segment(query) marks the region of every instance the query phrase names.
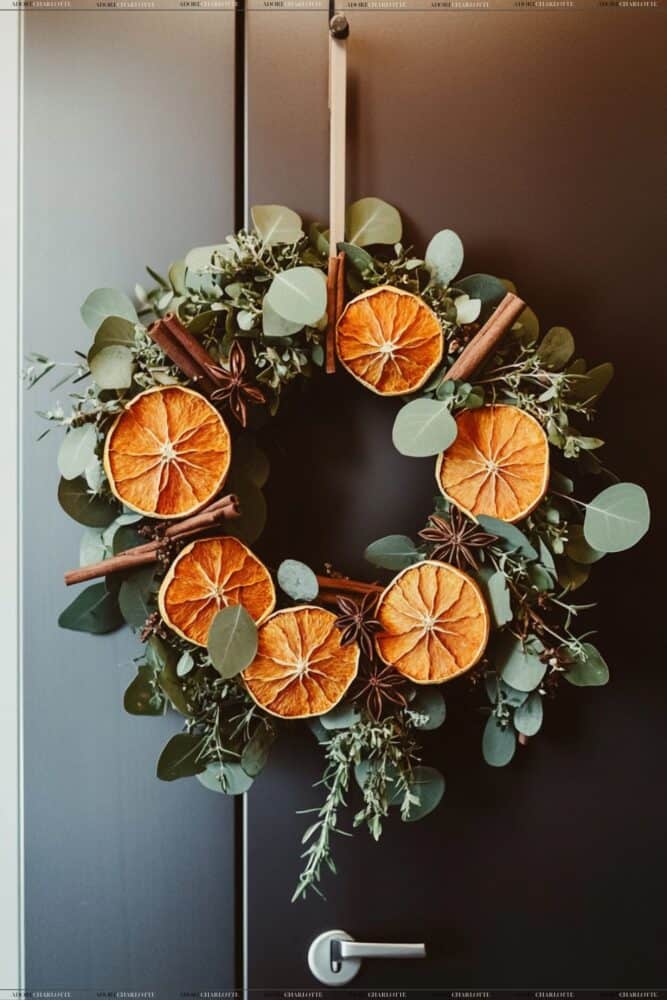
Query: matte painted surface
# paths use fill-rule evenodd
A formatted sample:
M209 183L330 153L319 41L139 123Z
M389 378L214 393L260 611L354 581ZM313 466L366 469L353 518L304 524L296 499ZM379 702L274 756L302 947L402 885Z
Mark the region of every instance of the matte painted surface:
M503 772L482 764L479 746L483 720L470 701L466 678L446 688L449 716L444 728L429 739L425 759L441 766L449 780L443 808L415 827L391 822L377 848L362 832L335 844L340 877L326 880L327 901L288 902L299 871L299 838L309 819L293 812L318 804L319 751L306 733L278 749L249 799L250 986L313 987L304 959L309 942L322 930L340 927L362 939L427 941L427 962L369 962L353 986L657 987L665 982L664 840L666 823L659 761L665 757L665 679L656 592L662 580L646 571L663 529L657 524L664 481L654 429L664 424L663 267L655 217L663 157L659 128L664 77L659 49L660 13L595 12L350 14L352 91L351 199L373 193L398 204L419 250L434 230L448 226L459 231L467 251L466 271L484 270L514 278L544 323L570 325L586 358L615 361L618 375L602 406L599 427L611 440L606 459L621 475L645 484L657 509L652 540L602 565L582 599L598 596L603 609L588 618L611 665L612 683L606 690L566 691L548 709L544 732ZM424 522L433 492L431 463L402 459L389 446L395 403L378 401L341 374L285 411L283 430L271 429L270 521L263 549L270 560L296 556L318 566L329 559L350 575L364 571L360 553L368 542L390 531L411 533ZM250 202L281 202L324 219L327 198L326 17L282 12L250 15Z
M76 595L61 584L63 570L77 564L80 528L58 511L56 456L60 433L35 443L45 424L32 413L66 399L67 387L49 394L54 374L25 396L24 536L25 554L25 859L27 988L82 988L81 998L102 990L155 990L160 997L234 985L233 802L205 791L196 781L161 783L155 778L155 763L163 744L179 727L178 717L141 720L123 713L122 694L133 675L138 642L126 630L101 640L56 628L57 614ZM191 246L212 243L233 228L232 147L233 14L164 14L30 13L25 15L24 348L69 361L75 348L86 350L90 340L77 311L91 289L109 284L130 291L148 262L162 271ZM197 150L195 165L183 152L183 145Z

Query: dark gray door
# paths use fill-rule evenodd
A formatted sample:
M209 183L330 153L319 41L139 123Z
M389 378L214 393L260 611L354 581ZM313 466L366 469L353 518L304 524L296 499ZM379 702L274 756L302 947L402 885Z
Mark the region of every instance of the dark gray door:
M664 859L665 809L657 764L664 754L664 674L654 552L661 526L648 541L595 576L602 610L591 615L612 668L612 685L592 693L572 692L551 705L545 729L505 772L488 769L479 758L479 723L464 697L466 680L447 686L448 722L426 746L427 758L445 771L449 785L442 808L417 826L389 825L378 847L361 832L337 844L338 877L327 879L327 901L288 902L299 871L300 837L308 819L294 813L319 803L320 752L306 732L282 743L248 799L249 986L267 988L316 987L305 964L308 945L320 931L340 927L360 939L426 941L428 961L367 963L354 987L620 987L664 984ZM378 195L399 206L417 248L439 227L458 230L467 249L467 267L513 277L546 326L559 322L573 329L587 358L613 359L619 375L600 413L611 466L646 486L657 506L664 484L657 432L663 408L663 256L659 250L656 215L663 158L659 127L664 81L659 49L660 11L594 10L351 13L350 196ZM390 532L414 533L431 507L431 472L387 449L394 410L339 375L286 409L274 449L269 494L270 521L261 551L274 562L289 555L319 566L328 560L350 575L366 572L360 555L368 541ZM279 202L323 220L327 192L326 12L254 12L249 23L249 194L251 203Z
M81 998L109 990L148 990L161 997L178 997L180 993L235 985L235 894L233 802L206 792L196 781L164 784L155 779L155 763L163 744L180 725L178 718L141 719L123 714L122 694L135 672L136 641L127 631L102 639L57 629L57 615L72 598L61 583L63 571L77 564L80 529L56 509L58 433L36 442L45 425L32 411L49 409L68 392L48 393L48 378L25 397L23 495L25 637L24 641L26 986L32 990L79 989ZM70 362L74 349L87 350L88 337L77 310L93 288L114 285L130 293L149 263L161 271L190 247L216 241L234 227L233 142L234 15L230 13L92 11L25 13L23 231L24 348Z

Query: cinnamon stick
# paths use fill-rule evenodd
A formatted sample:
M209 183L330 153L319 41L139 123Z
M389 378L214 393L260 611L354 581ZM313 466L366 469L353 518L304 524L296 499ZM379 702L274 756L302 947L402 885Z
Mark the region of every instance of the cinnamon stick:
M185 540L219 523L223 520L239 516L240 512L237 496L231 494L211 504L202 511L177 523L170 524L162 537L136 547L96 563L65 572L64 581L68 586L116 573L138 568L156 561L165 540Z
M330 256L327 275L327 315L328 319L326 333L326 364L325 369L327 374L335 373L335 342L336 310L338 290L337 276L340 265L340 256Z
M209 396L217 388L218 383L211 371L213 360L199 342L185 327L173 313L169 313L149 327L148 334L174 364L193 382Z
M381 593L385 588L378 584L342 578L326 576L317 576L317 580L321 591L329 591L333 592L329 596L334 597L338 594L345 593L361 594L374 593Z
M444 375L442 381L449 380L468 380L489 355L505 334L512 326L525 307L525 303L517 296L508 292L491 316Z

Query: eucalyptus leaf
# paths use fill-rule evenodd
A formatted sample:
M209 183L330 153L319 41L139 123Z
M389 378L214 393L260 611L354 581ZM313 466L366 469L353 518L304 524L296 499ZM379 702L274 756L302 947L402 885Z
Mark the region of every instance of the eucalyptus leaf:
M218 254L223 257L229 256L229 247L225 245L211 245L194 248L187 253L185 259L186 270L196 272L205 271L212 266L213 256Z
M265 296L262 306L262 331L264 336L268 338L286 338L293 335L303 328L303 323L292 322L283 318L272 307Z
M589 643L583 643L580 654L564 675L566 680L574 686L603 686L607 684L609 679L609 668L596 647Z
M100 562L109 555L109 549L105 544L102 535L104 529L88 527L84 531L81 538L79 552L79 564L81 567Z
M118 604L122 615L126 623L131 626L137 628L143 627L148 617L155 609L154 591L155 585L155 571L153 566L149 566L135 572L121 583L118 595Z
M445 780L443 776L437 769L426 766L416 766L413 772L413 780L410 784L410 793L419 797L419 804L412 804L406 818L407 823L420 820L429 814L439 805L445 790Z
M427 717L427 722L414 727L421 730L434 730L438 728L444 723L446 716L446 707L444 698L441 692L434 686L421 686L416 692L414 697L410 703L410 710Z
M546 333L537 350L538 356L546 368L558 370L564 368L574 353L575 349L574 339L570 331L563 327L553 327Z
M147 716L158 716L164 714L165 702L160 692L155 689L152 670L142 665L139 669L137 674L124 693L123 703L125 711L132 715Z
M565 547L565 551L568 557L578 563L586 565L590 565L598 561L603 558L604 553L594 549L589 545L584 536L583 526L574 524L570 524L568 528L569 537Z
M288 596L297 601L312 601L317 597L319 590L319 585L315 574L308 566L297 560L287 559L280 564L277 574L278 583L281 588Z
M302 219L292 210L282 205L257 205L251 207L251 218L256 231L265 246L271 246L277 244L294 244L304 235L302 227Z
M501 547L507 551L516 551L530 560L538 559L538 553L522 532L513 524L485 515L479 515L477 519L486 532L496 536L500 541Z
M90 527L106 527L113 521L118 511L117 505L89 493L85 479L78 477L72 480L61 479L58 488L58 500L63 510L71 517L79 523Z
M338 244L338 249L346 254L346 263L349 262L357 271L361 276L368 272L375 272L375 266L374 261L369 253L360 247L350 243L343 242Z
M252 778L256 777L266 765L271 747L276 738L277 734L272 726L262 723L255 730L251 738L245 746L242 753L240 764L245 773Z
M614 368L611 363L605 362L589 370L579 378L575 379L569 391L570 398L576 401L584 402L597 400L613 378Z
M456 233L451 230L446 229L435 234L430 241L425 254L425 264L431 275L433 281L443 286L448 286L459 272L463 263L464 255L464 250L462 242Z
M646 492L640 486L630 483L618 483L607 488L597 495L587 506L584 522L584 536L587 543L594 549L604 553L624 551L634 545L647 533L650 523L650 510Z
M484 729L482 741L482 752L485 760L490 766L499 767L507 765L513 758L516 747L516 733L510 726L501 726L496 716L492 714L487 721Z
M384 245L392 245L400 242L402 235L402 224L400 215L396 208L381 199L372 197L366 197L355 202L348 207L346 214L346 237L348 242L360 247L377 244Z
M99 388L103 390L117 390L126 389L131 386L134 368L133 356L130 348L120 345L112 345L99 348L94 345L88 356L88 364L92 377Z
M347 729L361 720L361 714L357 705L351 702L343 701L328 712L319 716L319 721L326 730Z
M97 442L97 434L93 424L87 423L81 426L70 429L65 436L59 449L57 461L59 470L64 479L71 480L81 476L95 457L95 453Z
M252 785L254 779L245 772L239 763L230 762L222 765L215 763L210 763L201 772L196 775L198 781L208 790L230 795L237 795L246 793Z
M364 558L373 565L390 570L400 570L417 562L422 557L409 537L402 535L389 535L375 541L368 546L364 553Z
M176 665L176 673L179 678L182 678L188 675L192 670L195 664L194 658L191 652L186 650L180 656Z
M486 587L495 624L499 629L513 619L509 589L505 575L499 571L495 571L489 578Z
M172 737L165 746L159 758L157 766L157 776L160 780L171 781L181 778L197 775L204 771L205 765L201 759L204 746L204 740L201 735L190 733L181 733Z
M505 286L501 280L493 276L485 274L474 274L456 281L456 289L467 294L472 298L479 299L482 304L480 316L484 319L489 315L493 307L499 304L507 293Z
M530 692L539 686L546 672L547 668L538 655L543 646L535 639L529 644L508 636L500 645L496 659L496 664L503 679L512 687L519 691Z
M569 558L559 559L558 566L558 581L559 585L569 592L573 591L584 585L587 581L590 574L589 566L575 562Z
M534 311L529 307L525 307L519 316L513 328L513 332L523 345L528 346L533 344L538 340L540 331L540 326L538 318Z
M60 614L58 621L59 626L67 629L95 634L106 634L119 628L124 624L115 595L110 592L103 581L90 586L77 595L73 602Z
M136 324L127 319L116 316L110 316L105 319L97 330L94 340L94 347L99 349L111 346L122 346L130 348L134 347L136 340Z
M478 318L480 314L482 305L481 300L472 298L465 293L454 298L454 303L456 310L456 320L459 325L464 325L474 323Z
M152 645L160 644L159 658L163 664L157 676L158 684L168 699L173 708L185 717L191 716L191 711L182 681L178 674L177 669L179 660L178 651L172 646L167 644L157 636L152 636L148 643Z
M214 617L208 635L208 650L213 666L223 678L231 678L240 673L252 663L257 653L257 625L242 605L235 605L220 610Z
M90 293L81 307L81 315L84 322L89 329L96 331L107 317L119 317L133 323L139 322L135 308L129 298L123 293L117 290L108 288L100 288Z
M410 401L399 410L393 426L392 438L395 447L400 453L409 457L425 457L434 456L447 449L455 440L457 433L457 424L451 413L447 403L424 397Z
M321 270L312 267L298 266L276 274L272 281L264 300L281 318L302 325L315 325L326 311L327 301L326 280Z
M531 737L535 735L541 727L543 718L543 705L541 695L537 692L532 692L523 704L514 711L513 722L516 730L526 736Z
M184 260L180 260L171 265L168 273L169 281L174 292L179 296L184 295L186 291L185 284L185 279L186 265Z

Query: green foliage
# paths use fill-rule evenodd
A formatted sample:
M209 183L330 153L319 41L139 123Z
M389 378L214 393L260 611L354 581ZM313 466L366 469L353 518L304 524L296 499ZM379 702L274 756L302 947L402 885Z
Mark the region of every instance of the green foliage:
M295 601L308 602L315 600L319 591L319 584L313 571L304 563L291 559L287 559L280 564L277 574L278 583L284 593Z
M421 686L416 691L410 703L409 710L415 717L413 724L416 729L425 731L438 729L444 722L446 717L446 710L445 701L441 692L435 686Z
M157 777L164 781L172 781L180 778L198 775L205 770L206 766L202 756L204 747L202 738L194 733L179 733L171 738L163 749L157 764Z
M300 326L317 324L326 311L327 299L326 282L321 271L313 267L299 266L279 273L275 276L266 294L265 303L283 320Z
M114 520L118 512L118 506L116 502L111 502L106 499L94 494L89 488L84 477L77 477L71 480L61 479L58 490L58 501L65 512L80 524L91 527L106 527Z
M349 206L346 213L346 238L348 242L362 248L371 245L392 245L400 242L402 234L402 223L398 211L392 206L380 199L372 197L367 197L359 200Z
M415 563L422 557L414 543L409 537L401 535L389 535L375 541L368 546L364 553L364 558L372 564L381 568L392 570L400 570Z
M85 424L68 431L61 444L57 457L58 468L62 477L66 480L73 480L83 475L86 469L94 459L97 446L97 435L93 424Z
M442 230L433 236L427 248L425 256L425 264L431 275L433 281L446 287L450 284L459 272L463 263L464 255L463 245L457 234L451 230Z
M123 622L115 594L107 589L106 583L100 582L89 586L77 595L73 602L60 614L58 621L59 626L67 629L95 634L105 634L120 628Z
M618 552L629 548L636 544L647 532L650 524L650 513L647 495L641 487L631 483L618 483L605 489L586 505L586 512L584 522L584 538L591 548L602 553Z
M493 767L501 767L507 765L513 758L516 747L516 735L513 729L499 720L493 713L488 719L484 729L482 741L482 751L485 761Z
M456 438L457 426L447 403L423 397L411 401L404 405L398 413L394 423L392 437L394 445L401 454L417 458L434 456L448 448Z
M242 605L235 605L223 609L214 616L208 635L208 653L213 665L222 678L229 679L240 673L252 663L257 653L257 625Z
M115 317L126 320L132 323L136 323L138 319L136 311L128 297L123 293L114 289L102 288L91 292L81 307L81 317L88 328L93 331L97 331L103 322L109 317Z
M303 237L302 220L295 212L285 206L273 205L258 205L251 208L251 218L256 231L265 246L270 246L281 243L292 244L297 242Z
M591 643L582 643L576 652L573 660L564 676L569 683L575 686L603 686L608 683L609 677L608 666L597 649Z

